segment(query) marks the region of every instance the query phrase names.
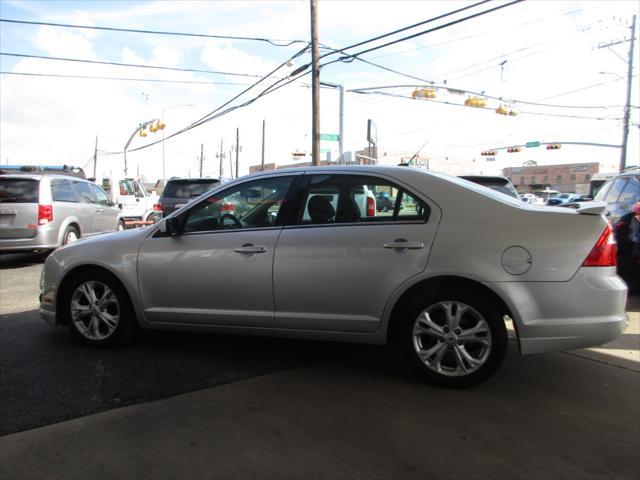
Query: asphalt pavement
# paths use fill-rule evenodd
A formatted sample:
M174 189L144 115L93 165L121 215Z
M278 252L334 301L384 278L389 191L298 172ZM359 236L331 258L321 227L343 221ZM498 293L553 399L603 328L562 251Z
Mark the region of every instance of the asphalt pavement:
M77 478L195 479L206 478L640 478L640 300L632 295L628 309L633 320L629 330L616 341L598 348L561 353L521 357L512 341L504 365L492 379L476 388L459 391L433 387L420 382L385 348L212 335L151 332L130 348L98 351L78 346L65 329L51 327L37 318L34 296L41 267L36 261L0 262L0 408L2 435L0 439L0 477L4 479Z

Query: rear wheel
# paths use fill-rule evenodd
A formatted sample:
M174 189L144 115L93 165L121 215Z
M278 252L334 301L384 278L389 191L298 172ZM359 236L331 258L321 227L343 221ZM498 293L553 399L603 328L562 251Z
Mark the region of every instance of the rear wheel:
M75 227L71 226L68 226L65 230L63 237L62 244L65 245L73 242L79 239L80 235L78 231Z
M126 343L132 339L135 329L133 310L126 292L119 282L108 273L100 271L89 271L81 274L72 280L65 292L63 303L64 318L71 331L79 340L88 345L100 347Z
M124 220L119 220L116 230L119 231L125 230L125 225Z
M506 352L508 339L505 324L498 310L482 296L476 292L452 286L449 292L416 297L406 309L400 337L403 349L408 355L412 363L423 375L431 383L448 387L466 387L478 384L492 376L502 363Z

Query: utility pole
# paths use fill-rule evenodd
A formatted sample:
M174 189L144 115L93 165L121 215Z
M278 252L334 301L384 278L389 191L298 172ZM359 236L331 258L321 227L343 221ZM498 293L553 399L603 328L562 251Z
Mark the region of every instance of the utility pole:
M317 4L317 0L310 0L311 39L312 61L312 165L317 167L320 163L320 106L320 75L319 62L318 39Z
M261 171L264 171L265 159L265 121L263 118L262 129L262 145L261 166Z
M93 170L93 178L96 179L97 163L97 154L98 140L98 136L96 135L95 143L93 161L94 159Z
M626 168L626 155L628 139L630 114L631 90L632 82L633 56L635 39L636 19L636 15L633 15L632 19L630 43L628 61L626 102L624 108L623 131L623 135L621 148L620 167L620 172Z
M219 174L219 178L222 179L223 175L223 161L224 157L223 142L223 138L221 139L220 148L220 154L219 152L220 159Z
M239 128L237 128L236 131L236 152L235 173L236 180L239 176Z
M203 143L201 143L200 161L199 166L200 166L199 171L199 177L202 178L203 176L203 163L204 159L203 152Z

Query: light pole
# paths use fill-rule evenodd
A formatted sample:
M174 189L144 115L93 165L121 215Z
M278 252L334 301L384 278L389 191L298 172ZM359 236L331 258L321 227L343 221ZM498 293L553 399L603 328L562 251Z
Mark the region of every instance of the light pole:
M123 150L124 154L124 172L125 178L128 174L127 155L127 150L130 144L135 136L139 132L144 130L149 125L156 121L156 119L152 119L139 125L134 131L129 138L125 145Z
M166 184L165 156L165 134L163 128L162 133L162 173L163 185ZM193 107L195 104L189 103L187 104L178 104L172 105L166 108L161 109L161 121L164 125L164 116L165 112L173 108L180 107Z

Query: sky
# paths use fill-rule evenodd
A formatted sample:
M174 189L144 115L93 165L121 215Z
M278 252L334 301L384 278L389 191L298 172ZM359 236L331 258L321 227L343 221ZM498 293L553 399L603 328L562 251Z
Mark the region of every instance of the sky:
M393 164L418 152L431 168L455 174L470 173L495 174L506 166L520 166L532 160L540 164L599 162L601 172L617 170L620 148L564 144L561 149L525 148L513 154L501 149L530 142L585 142L612 145L621 144L629 41L606 47L602 46L630 38L631 17L639 11L638 1L553 1L529 0L363 54L360 58L401 73L391 72L356 59L328 64L321 69L321 81L344 86L344 151L360 150L367 147L367 119L377 125L379 162ZM309 1L232 1L0 1L1 19L272 39L276 42L146 34L0 22L0 155L0 164L67 164L81 166L92 176L95 141L98 136L97 177L124 170L123 148L140 123L163 118L167 138L217 108L301 50L309 40ZM240 176L261 162L263 120L265 124L265 163L287 164L294 162L293 152L311 152L311 80L309 74L251 104L153 146L144 146L162 139L162 131L132 138L127 155L130 176L138 172L153 181L164 176L198 176L201 146L204 153L203 176L220 176L220 152L224 155L222 174L229 178L231 149L240 130ZM319 41L323 47L342 48L472 4L446 1L318 1ZM638 164L640 115L639 50L636 39L627 165ZM339 90L327 87L320 92L321 133L339 133ZM347 51L351 55L505 3L496 1ZM250 100L264 88L311 61L306 51L230 105ZM177 71L19 57L14 54L234 73L238 75ZM487 95L487 110L463 106L468 95L457 90ZM410 98L414 88L438 86L434 100ZM323 156L337 159L338 142L322 141ZM497 115L494 110L501 104L519 113L515 116ZM481 156L482 150L499 149L495 158ZM333 53L321 61L326 62L341 57ZM302 41L281 47L289 40Z

